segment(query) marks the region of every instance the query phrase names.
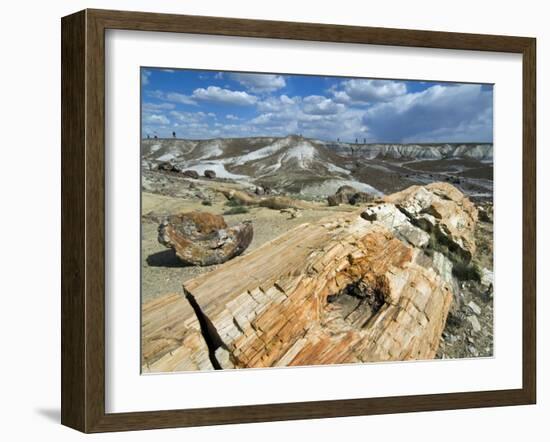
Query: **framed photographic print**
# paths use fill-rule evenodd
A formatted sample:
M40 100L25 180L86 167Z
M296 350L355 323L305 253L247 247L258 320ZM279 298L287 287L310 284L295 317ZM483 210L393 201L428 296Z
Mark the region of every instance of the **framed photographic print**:
M536 269L535 40L531 38L94 10L85 10L62 19L62 423L85 432L113 431L512 405L533 404L536 398L535 291Z

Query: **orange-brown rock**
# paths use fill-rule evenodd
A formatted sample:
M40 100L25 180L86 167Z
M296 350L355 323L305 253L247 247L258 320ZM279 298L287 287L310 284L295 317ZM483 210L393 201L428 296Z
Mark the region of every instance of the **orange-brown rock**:
M222 216L201 212L190 212L167 217L159 226L158 240L161 244L173 249L180 260L185 264L203 266L222 263L240 254L249 246L253 236L253 228L251 223L246 221L232 227L227 226Z

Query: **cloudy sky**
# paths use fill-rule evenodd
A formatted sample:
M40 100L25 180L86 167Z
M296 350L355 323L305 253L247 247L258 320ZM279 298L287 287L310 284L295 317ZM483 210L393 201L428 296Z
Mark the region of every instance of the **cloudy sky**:
M141 68L142 100L142 136L171 137L174 131L178 138L203 139L220 137L283 136L294 134L325 140L355 141L404 143L417 142L493 142L493 87L489 85L431 82L292 75L256 74L151 68Z

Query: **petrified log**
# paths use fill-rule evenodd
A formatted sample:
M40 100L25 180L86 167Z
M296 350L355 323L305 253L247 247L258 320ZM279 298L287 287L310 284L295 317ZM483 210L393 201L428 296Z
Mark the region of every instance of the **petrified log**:
M356 215L319 224L304 224L248 255L228 263L222 268L183 284L185 292L194 299L203 315L210 320L215 340L224 343L216 351L216 359L223 368L305 365L434 358L452 299L450 287L433 269L416 263L417 250L399 240L384 226L366 221ZM362 297L352 292L363 292Z
M247 206L260 205L258 206L276 210L286 209L289 208L300 209L317 208L317 205L305 201L283 196L273 196L261 197L257 195L232 189L220 189L226 198L236 204Z
M200 324L189 302L180 294L167 294L142 305L142 368L143 372L206 370L214 368L210 360L208 347L201 333Z
M242 253L249 246L253 236L253 229L251 221L245 221L232 227L228 227L222 216L201 212L189 212L167 217L159 226L158 233L158 239L161 244L173 249L178 257L184 264L202 266L220 264Z
M220 189L220 191L228 200L233 202L236 204L249 206L252 205L256 205L259 203L259 199L254 195L249 194L249 193L237 190L231 189Z
M308 365L419 359L431 359L435 356L453 298L452 263L441 253L425 254L422 248L428 234L403 212L389 202L368 207L363 215L357 212L299 226L244 256L237 257L214 270L184 283L183 292L193 310L166 313L168 323L175 317L188 324L195 315L200 320L202 335L214 367L233 368ZM146 353L156 355L148 369L152 371L171 371L173 366L169 353L188 354L190 344L181 340L179 346L159 356L166 349ZM466 200L449 196L449 201L455 201L457 208L443 212L438 222L444 225L451 222L446 216L467 220L470 215ZM442 198L446 188L436 188ZM411 198L416 199L416 193L411 191ZM406 198L399 198L400 203L406 202Z
M284 196L272 196L261 199L259 203L260 207L263 207L275 210L290 209L288 208L297 209L304 209L317 207L316 205L308 202Z

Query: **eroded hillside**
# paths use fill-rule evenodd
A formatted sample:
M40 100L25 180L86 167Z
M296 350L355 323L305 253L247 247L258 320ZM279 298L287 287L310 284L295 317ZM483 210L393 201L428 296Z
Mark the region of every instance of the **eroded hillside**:
M411 185L442 181L450 182L472 197L478 199L488 199L492 198L493 160L493 148L491 144L448 144L418 145L329 143L296 136L279 138L268 137L202 140L150 139L142 141L142 166L144 170L155 170L164 163L168 163L181 171L195 171L201 176L208 170L213 172L217 178L230 180L250 185L258 185L278 191L313 198L325 197L344 185L349 185L366 192L379 195L395 192Z

